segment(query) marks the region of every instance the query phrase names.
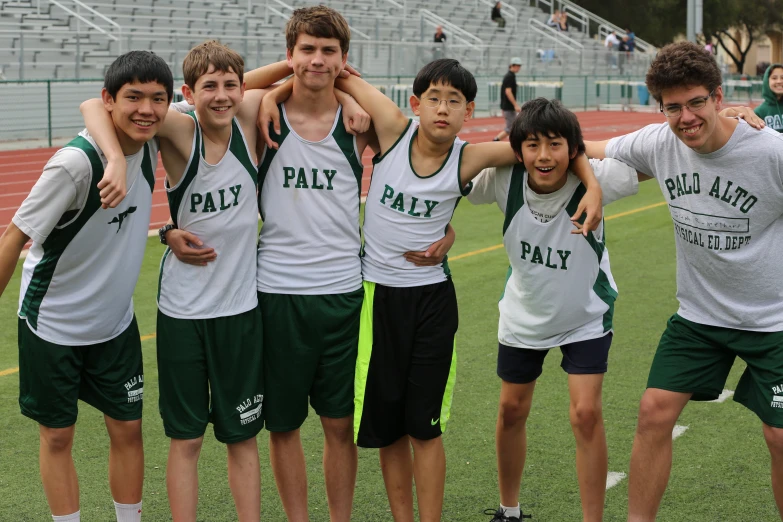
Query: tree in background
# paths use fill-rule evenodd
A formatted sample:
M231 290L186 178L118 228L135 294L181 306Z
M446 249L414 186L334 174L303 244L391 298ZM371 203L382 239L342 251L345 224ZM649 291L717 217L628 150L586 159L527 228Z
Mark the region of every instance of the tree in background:
M716 39L732 60L740 74L744 69L747 55L753 43L771 29L783 23L783 0L704 0L703 32L706 40ZM742 38L741 33L745 34L747 38Z

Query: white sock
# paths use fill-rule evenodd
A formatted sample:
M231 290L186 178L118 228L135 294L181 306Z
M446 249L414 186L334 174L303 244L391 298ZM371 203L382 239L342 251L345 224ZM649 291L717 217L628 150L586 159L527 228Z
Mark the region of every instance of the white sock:
M59 516L52 515L53 521L56 522L80 522L80 510L72 514Z
M516 507L506 507L501 504L500 507L506 517L513 517L520 518L521 514L520 506L518 503Z
M141 501L135 504L120 504L115 501L114 503L117 522L141 522L142 505Z

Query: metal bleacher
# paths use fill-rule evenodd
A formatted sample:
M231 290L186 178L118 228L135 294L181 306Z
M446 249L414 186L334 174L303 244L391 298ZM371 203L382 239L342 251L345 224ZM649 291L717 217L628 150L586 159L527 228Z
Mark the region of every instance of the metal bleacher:
M177 75L186 51L206 38L217 38L243 54L249 68L285 58L284 24L293 9L319 2L309 0L101 0L0 0L0 79L38 79L99 78L114 57L130 49L150 49L165 58ZM616 27L601 19L594 18L567 0L510 0L502 5L507 27L500 29L490 18L492 0L340 0L327 3L345 16L353 32L349 60L370 76L410 76L435 56L457 57L477 75L502 75L511 56L521 56L527 75L550 76L569 74L614 75L643 73L652 53L638 52L624 62L625 67L617 70L607 58L602 36ZM549 11L557 5L571 13L572 29L564 34L545 25ZM436 25L442 25L449 39L442 49L431 42Z

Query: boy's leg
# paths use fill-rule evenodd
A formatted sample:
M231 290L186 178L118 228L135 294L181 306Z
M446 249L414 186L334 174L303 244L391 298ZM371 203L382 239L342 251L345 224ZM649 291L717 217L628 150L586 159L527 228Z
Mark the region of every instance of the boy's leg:
M79 490L77 477L71 453L78 410L78 401L84 363L84 348L78 347L60 346L41 339L31 330L24 319L19 319L18 328L20 407L22 414L39 423L39 469L44 490L51 512L58 517L76 513L79 509Z
M379 458L385 486L394 522L414 522L413 499L413 479L414 475L413 460L411 453L411 442L408 436L403 436L391 445L379 449Z
M181 439L171 438L166 471L166 483L173 522L187 522L196 520L198 497L198 472L197 465L203 441L203 436L193 439Z
M56 516L68 515L79 511L79 490L77 477L71 453L75 429L75 425L65 428L49 428L39 424L40 443L39 460L40 472L44 490L52 514Z
M458 306L453 283L450 279L440 283L407 289L408 297L396 303L400 310L413 309L415 321L408 323L414 336L405 394L405 432L409 435L413 449L413 466L420 520L424 522L438 522L441 518L446 472L446 463L441 434L445 432L450 415L456 375L456 361L455 338L458 327Z
M228 464L228 475L229 485L234 499L239 522L258 522L260 518L260 466L257 442L256 437L239 442L227 444Z
M144 456L142 434L142 420L120 421L104 415L105 423L110 440L109 463L109 479L110 487L114 501L121 504L136 504L141 502L144 473Z
M308 521L307 481L305 460L299 430L308 413L308 396L312 388L324 341L322 333L323 317L313 311L320 299L327 296L317 296L259 293L258 297L263 319L263 363L265 391L264 404L266 428L270 433L269 444L270 460L278 491L288 522L304 522Z
M584 522L600 522L603 517L608 461L606 441L602 415L602 389L603 377L608 367L608 355L613 336L611 332L604 336L563 345L561 349L563 356L561 366L568 374L570 401L569 417L576 442L576 465Z
M771 460L771 477L773 493L779 515L783 521L783 428L773 427L764 422L763 427L764 437L770 452Z
M310 391L310 401L313 408L320 417L324 433L323 469L331 522L350 522L358 463L358 452L353 440L354 384L359 337L360 317L364 294L363 288L353 292L342 294L315 296L311 299L309 312L321 318L317 326L322 350Z
M290 522L305 522L309 520L308 515L307 484L306 467L299 429L283 432L270 432L269 446L270 454L270 460L273 471L278 492L286 515L286 519Z
M783 384L783 332L752 332L733 330L729 336L728 348L735 352L746 362L747 366L737 385L734 397L735 401L742 404L755 413L763 421L763 433L771 458L771 478L773 493L779 514L783 520L783 411L780 391Z
M358 453L357 448L353 441L353 416L344 417L337 419L321 416L321 421L324 432L323 470L331 522L350 521L358 464Z
M500 504L507 507L513 507L518 505L519 494L526 456L526 421L530 412L536 380L522 384L508 382L502 380L498 414L495 438Z
M446 465L445 453L441 436L432 439L422 440L410 436L414 454L413 463L413 472L416 488L420 522L440 522L441 518L445 485Z
M536 380L541 375L544 360L549 350L535 350L511 347L498 343L497 374L501 379L501 388L495 437L500 499L501 506L512 509L519 504L518 500L526 456L526 423L531 407Z
M672 431L677 419L691 397L691 393L684 393L652 388L648 388L643 394L638 415L638 422L633 444L630 466L628 494L629 500L628 522L653 522L655 518L669 479L672 461Z
M209 420L209 406L210 402L206 353L204 339L206 332L205 321L173 318L157 311L157 355L160 393L159 408L166 436L170 438L166 475L166 483L172 517L175 522L195 520L198 501L198 476L197 465L207 424Z
M602 413L602 389L603 373L583 375L573 374L568 376L570 400L569 416L576 443L576 465L584 522L600 522L603 516L608 462L607 448Z
M672 460L672 431L677 419L690 399L709 400L718 398L736 355L726 348L725 333L727 329L702 325L689 321L675 314L669 320L660 341L651 367L646 390L641 400L635 437L631 457L628 494L629 500L629 522L650 522L654 521L669 478Z
M229 482L240 522L257 522L260 518L260 468L256 438L257 434L263 428L264 410L263 361L263 333L261 312L257 307L240 314L206 320L205 348L210 390L210 419L213 425L216 439L227 445Z

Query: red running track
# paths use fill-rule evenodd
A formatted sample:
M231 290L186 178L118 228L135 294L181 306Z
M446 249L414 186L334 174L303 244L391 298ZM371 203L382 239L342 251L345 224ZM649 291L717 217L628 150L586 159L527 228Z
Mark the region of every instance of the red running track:
M0 234L7 227L16 211L38 178L45 164L58 148L41 148L24 150L0 151ZM585 139L594 140L602 140L634 131L648 124L664 122L664 117L660 114L612 112L592 112L577 113ZM503 118L483 118L471 120L464 125L459 137L470 142L482 142L491 140L503 127ZM156 187L153 197L153 206L150 227L155 230L168 221L169 216L167 200L163 187L165 171L159 160L156 175ZM369 184L372 154L368 152L363 155L364 173L362 183L362 195L366 194Z

